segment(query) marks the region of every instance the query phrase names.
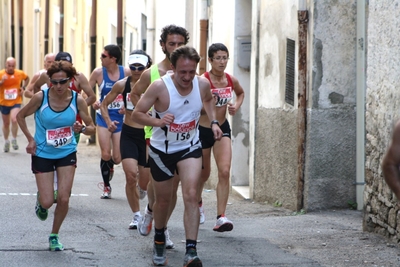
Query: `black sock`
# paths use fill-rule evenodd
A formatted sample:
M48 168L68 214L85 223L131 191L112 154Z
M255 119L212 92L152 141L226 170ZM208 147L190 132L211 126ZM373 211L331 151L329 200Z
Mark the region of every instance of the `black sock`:
M110 176L110 170L113 166L114 165L112 160L106 161L102 159L101 158L100 166L103 180L104 184L104 186L110 186L109 180Z
M149 212L152 212L152 210L149 205L148 203L147 208Z
M159 229L155 228L155 232L154 239L155 242L165 243L165 232L164 234L165 228L163 228Z
M221 216L222 218L222 214L217 216L217 221Z
M197 241L196 240L192 240L188 239L186 241L186 252L187 254L190 249L194 249L196 250Z

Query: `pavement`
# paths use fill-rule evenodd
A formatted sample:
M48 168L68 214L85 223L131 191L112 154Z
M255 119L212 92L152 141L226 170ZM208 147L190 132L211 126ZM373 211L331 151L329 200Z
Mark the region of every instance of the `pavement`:
M48 252L47 239L53 218L54 206L50 210L49 217L44 223L35 217L34 210L36 184L30 169L30 156L25 153L26 140L21 131L17 138L21 149L7 153L0 151L0 200L3 205L1 218L0 243L0 266L151 266L153 232L147 237L141 236L134 230L127 230L132 215L127 204L124 188L125 180L121 165L115 166L115 174L112 182L113 192L113 200L101 200L97 184L101 181L99 168L100 154L99 148L94 145L86 145L87 137L82 136L78 149L78 163L70 204L70 210L60 232L60 238L66 249L62 252ZM236 194L231 194L226 214L235 224L232 232L219 233L212 230L216 219L216 197L214 189L208 188L202 193L207 221L199 227L198 244L198 252L204 266L297 266L301 267L318 266L400 266L400 252L397 244L379 234L362 231L362 212L355 210L328 210L301 214L267 203L261 203L243 198ZM180 189L177 204L168 226L175 248L167 252L168 266L182 266L185 247L183 221L183 205ZM33 133L33 119L28 117L28 123ZM143 210L147 202L145 198L140 203Z

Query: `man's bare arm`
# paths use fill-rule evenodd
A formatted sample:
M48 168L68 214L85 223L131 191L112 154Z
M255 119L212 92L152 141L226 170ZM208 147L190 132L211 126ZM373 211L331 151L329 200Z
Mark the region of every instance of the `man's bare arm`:
M39 79L40 75L40 72L36 72L38 73L35 73L30 82L26 88L24 94L24 96L28 98L32 98L34 90L34 86L35 82Z
M88 106L92 105L96 100L96 96L95 96L94 92L90 86L88 81L86 77L83 73L79 73L79 74L75 76L78 80L80 89L83 90L83 91L86 95L87 96L85 100Z
M150 69L148 69L144 71L140 77L140 78L135 84L131 91L130 97L131 95L131 101L135 107L138 102L142 94L146 91L150 84L151 80L150 74Z

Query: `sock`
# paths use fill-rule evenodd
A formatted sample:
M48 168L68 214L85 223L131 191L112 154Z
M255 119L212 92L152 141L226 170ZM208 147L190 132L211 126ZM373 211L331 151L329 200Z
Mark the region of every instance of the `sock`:
M217 221L220 217L224 217L226 215L222 214L217 216Z
M152 212L152 210L149 205L148 203L147 208L149 212Z
M192 249L196 250L197 241L196 240L192 240L188 239L186 241L186 252L187 254L189 250Z
M138 212L134 212L133 216L134 214L134 216L137 215L141 216L141 215L140 211L136 211Z
M197 203L199 203L199 207L202 207L203 201L202 203L202 199Z
M106 161L102 159L101 158L100 166L103 179L104 185L105 186L110 186L109 180L110 176L110 169L112 169L114 165L114 162L112 160Z
M164 234L165 228L160 228L162 229L153 228L155 229L155 233L154 240L155 242L164 243L165 243L165 232Z

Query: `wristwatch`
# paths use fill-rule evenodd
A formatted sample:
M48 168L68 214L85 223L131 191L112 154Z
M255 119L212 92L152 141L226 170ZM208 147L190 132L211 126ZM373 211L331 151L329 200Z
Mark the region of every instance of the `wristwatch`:
M218 120L212 120L210 124L210 127L211 129L213 124L217 124L219 127L220 125Z
M83 126L80 131L79 133L84 133L86 130L86 126Z

